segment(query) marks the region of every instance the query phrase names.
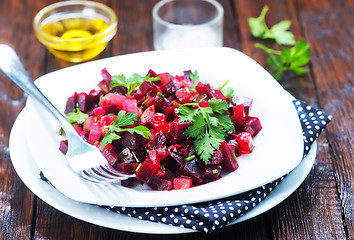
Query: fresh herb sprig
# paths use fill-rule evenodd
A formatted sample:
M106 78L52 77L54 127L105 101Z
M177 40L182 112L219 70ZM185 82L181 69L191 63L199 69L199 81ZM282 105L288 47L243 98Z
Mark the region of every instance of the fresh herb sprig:
M301 75L309 71L305 68L303 66L309 63L310 59L311 51L308 44L307 44L304 39L295 44L295 46L289 49L282 48L280 51L269 48L259 43L255 44L255 47L259 48L266 52L268 55L267 61L273 71L275 71L273 77L278 80L282 75L285 71L291 71L297 74L297 75Z
M107 126L106 129L109 129L102 141L101 144L101 149L105 149L103 148L108 144L113 142L113 141L122 138L117 133L126 131L130 133L131 134L138 134L148 139L148 138L153 135L150 133L148 128L144 126L136 126L133 128L121 128L127 126L134 125L137 120L138 122L139 116L131 112L126 113L123 109L118 113L116 121L111 125Z
M288 31L291 25L291 21L289 20L283 20L269 28L268 27L265 21L265 16L269 9L269 7L268 6L264 6L259 17L255 18L249 18L248 21L249 26L251 30L252 35L257 38L266 39L271 39L275 40L276 43L280 45L285 45L292 46L296 43L294 35L290 32Z
M67 113L66 117L69 122L72 123L77 123L82 124L89 115L80 111L79 108L74 108L72 112L68 113Z
M210 107L200 107L198 103L188 103L184 104L179 107L179 121L184 122L188 121L194 123L183 133L193 138L193 144L197 154L204 163L207 163L213 155L214 151L219 149L220 142L224 141L228 131L235 131L234 127L227 113L228 104L220 99L213 98L208 101Z
M125 86L123 87L127 88L127 96L128 96L138 87L145 81L149 81L152 82L161 80L157 77L151 77L148 75L144 77L136 73L131 77L127 78L124 74L112 76L110 88L113 89L114 87L121 86Z

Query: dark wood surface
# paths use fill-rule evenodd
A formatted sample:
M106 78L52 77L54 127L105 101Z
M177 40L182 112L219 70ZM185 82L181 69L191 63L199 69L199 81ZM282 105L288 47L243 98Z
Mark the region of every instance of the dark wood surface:
M224 35L224 46L241 50L268 69L265 53L253 46L257 41L251 37L247 21L249 17L258 16L263 6L268 5L270 10L267 16L267 24L272 25L287 18L292 21L292 31L298 40L304 37L311 46L312 58L309 66L309 73L302 77L287 77L281 81L282 86L297 98L334 116L334 118L318 140L318 150L315 163L308 177L292 195L277 206L263 214L245 222L225 228L210 235L199 233L179 235L162 235L140 234L110 229L87 223L64 214L44 202L30 191L22 182L13 168L8 150L10 131L13 123L25 103L26 97L23 92L8 79L4 74L0 74L0 239L183 239L327 239L354 239L354 186L353 145L354 61L354 1L346 0L267 0L220 0L225 10ZM0 0L0 43L6 43L16 50L29 73L34 79L46 73L72 65L54 58L36 39L31 23L36 13L45 6L56 1L48 0L27 1L23 0ZM102 2L110 6L118 13L119 23L119 31L105 51L97 58L153 50L151 9L158 0L107 0Z

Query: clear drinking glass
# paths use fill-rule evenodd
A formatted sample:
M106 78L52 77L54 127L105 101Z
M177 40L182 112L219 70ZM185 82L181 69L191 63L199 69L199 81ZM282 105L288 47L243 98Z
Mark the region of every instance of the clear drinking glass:
M223 46L223 20L224 10L221 4L214 0L162 0L155 5L152 12L153 20L154 46L155 50L160 50L184 48L217 47Z

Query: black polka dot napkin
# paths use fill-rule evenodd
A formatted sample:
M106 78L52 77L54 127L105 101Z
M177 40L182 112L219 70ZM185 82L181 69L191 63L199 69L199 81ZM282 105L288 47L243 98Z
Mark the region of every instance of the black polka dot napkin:
M202 231L208 233L212 232L225 226L243 215L267 197L271 192L284 178L285 176L263 186L239 195L217 200L195 204L165 207L143 208L118 207L114 206L102 206L115 212L140 219L172 225ZM330 121L332 117L298 100L293 101L299 117L303 131L304 145L304 158L310 150L311 145L325 128Z
M229 197L212 201L194 204L163 207L134 208L128 207L106 206L100 206L115 212L140 219L155 222L196 230L209 233L221 228L232 222L236 219L242 216L266 198L271 192L286 176L284 176L265 185L244 193ZM298 100L294 100L293 102L299 117L303 131L304 145L304 158L310 150L311 145L325 128L330 121L332 117ZM49 182L41 172L40 178Z

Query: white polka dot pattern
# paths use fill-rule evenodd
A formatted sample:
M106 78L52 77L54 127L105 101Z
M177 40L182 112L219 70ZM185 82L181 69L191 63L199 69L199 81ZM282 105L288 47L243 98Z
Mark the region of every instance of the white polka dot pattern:
M116 212L140 219L172 225L202 231L208 233L212 232L225 226L246 213L248 211L255 207L268 196L271 192L284 178L285 176L270 183L245 193L223 199L219 199L214 201L190 205L147 208L137 208L106 206L101 206ZM292 101L298 113L303 130L304 144L304 157L308 153L312 144L330 121L332 117L327 115L321 111L317 110L303 102L297 100ZM48 181L41 172L41 179Z

